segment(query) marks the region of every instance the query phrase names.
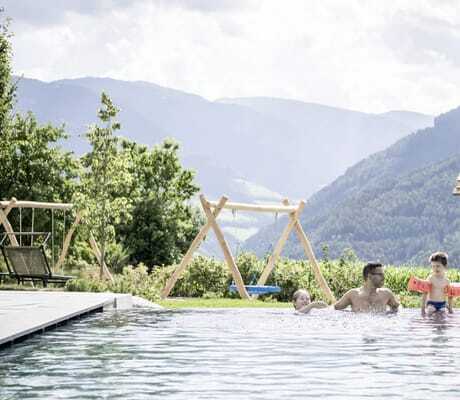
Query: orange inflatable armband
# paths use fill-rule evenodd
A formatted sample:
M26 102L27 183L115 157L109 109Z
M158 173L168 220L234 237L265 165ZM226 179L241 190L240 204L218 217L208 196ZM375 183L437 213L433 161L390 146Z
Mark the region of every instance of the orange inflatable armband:
M451 283L446 289L446 293L448 296L449 297L460 297L460 283Z
M429 281L420 279L413 276L411 276L408 285L408 290L422 293L426 293L430 292L431 288L431 284Z

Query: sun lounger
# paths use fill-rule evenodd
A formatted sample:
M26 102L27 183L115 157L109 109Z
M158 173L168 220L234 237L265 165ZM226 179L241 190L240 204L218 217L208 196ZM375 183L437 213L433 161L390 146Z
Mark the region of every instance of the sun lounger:
M45 250L45 244L48 238L47 236L43 243L37 246L22 246L4 245L2 240L1 248L9 273L10 277L17 279L18 283L22 283L26 281L39 282L41 281L45 287L50 283L64 283L75 277L67 276L53 274L48 262Z

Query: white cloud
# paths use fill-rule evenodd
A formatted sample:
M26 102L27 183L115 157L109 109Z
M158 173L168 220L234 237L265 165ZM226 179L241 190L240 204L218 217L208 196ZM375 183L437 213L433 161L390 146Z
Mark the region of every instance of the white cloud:
M14 70L27 76L45 80L83 76L106 76L129 80L144 80L198 94L210 99L225 97L260 96L285 97L371 112L381 112L393 109L405 109L435 114L446 111L459 105L460 81L459 43L460 5L453 1L404 1L388 2L363 0L269 1L220 2L201 0L155 1L100 1L92 9L82 7L80 2L69 1L46 23L38 14L34 24L32 11L24 18L13 13L14 49Z

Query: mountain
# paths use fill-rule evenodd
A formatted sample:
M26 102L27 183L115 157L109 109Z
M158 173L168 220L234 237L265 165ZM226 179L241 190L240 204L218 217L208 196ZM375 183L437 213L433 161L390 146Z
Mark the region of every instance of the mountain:
M346 168L372 153L382 149L414 131L432 124L432 117L414 113L403 113L384 115L368 114L296 101L265 98L231 99L212 102L198 96L144 82L128 82L105 78L85 78L55 81L48 83L22 78L18 86L18 109L22 111L33 110L40 122L65 123L72 137L68 144L77 154L88 150L84 139L78 135L84 133L88 125L95 122L101 91L106 91L121 110L119 116L122 127L121 134L140 143L152 145L171 135L181 143L183 156L195 162L188 165L202 172L211 163L219 168L204 174L210 179L201 182L204 192L219 196L225 188L214 183L230 178L220 174L223 170L232 171L232 178L240 178L257 184L288 197L306 198L344 172Z
M181 143L181 155L184 165L197 171L197 182L209 199L216 199L225 193L232 201L249 202L279 202L284 196L293 199L308 197L344 172L347 168L368 155L384 148L417 129L432 125L434 119L430 116L402 111L376 115L290 100L262 98L232 99L209 101L199 96L141 81L129 82L105 78L66 79L47 83L22 77L18 83L18 111L32 110L40 122L64 123L71 137L65 145L79 154L89 150L83 135L89 124L97 122L97 110L100 106L100 93L105 90L120 109L119 118L122 126L121 135L137 142L152 146L167 137L175 137ZM226 218L223 224L228 238L236 246L262 226L273 221L273 216L247 214Z
M310 237L317 252L327 243L331 257L337 257L347 248L352 248L360 258L368 260L377 259L389 263L426 264L429 254L437 250L447 251L453 264L460 267L460 199L451 195L460 169L460 107L436 118L433 127L419 131L404 138L388 148L369 157L350 168L340 177L312 197L305 208L301 218L302 225ZM276 241L281 229L270 225L244 243L244 247L263 253L268 243ZM291 236L285 254L295 257L303 257L300 247Z
M422 128L433 125L433 117L417 113L399 111L390 112L383 114L369 114L321 105L291 100L264 98L221 99L224 104L235 104L247 107L265 116L283 122L296 137L296 148L297 152L292 149L292 157L297 160L296 165L305 165L301 173L296 175L297 183L293 183L309 189L303 189L306 196L310 195L330 183L349 167L371 154L384 149L406 135Z

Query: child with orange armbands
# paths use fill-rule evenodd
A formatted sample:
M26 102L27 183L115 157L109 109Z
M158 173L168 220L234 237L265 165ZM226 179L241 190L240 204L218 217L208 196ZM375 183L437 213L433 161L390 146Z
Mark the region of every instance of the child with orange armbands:
M436 312L445 312L447 308L449 313L453 313L452 305L453 301L454 291L447 277L446 278L448 255L443 252L435 252L430 257L432 272L426 281L411 277L409 284L409 289L421 292L423 293L421 304L421 312L422 316L429 315L429 316ZM446 301L446 296L448 300Z

